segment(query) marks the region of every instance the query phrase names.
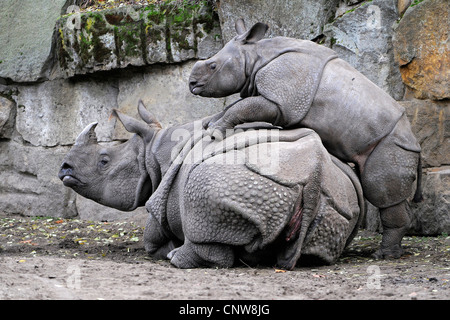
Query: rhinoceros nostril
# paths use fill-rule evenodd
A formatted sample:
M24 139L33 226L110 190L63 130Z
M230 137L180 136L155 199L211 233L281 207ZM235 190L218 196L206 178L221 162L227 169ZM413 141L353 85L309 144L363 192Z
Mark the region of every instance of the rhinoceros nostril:
M61 169L64 170L72 169L73 168L72 166L65 162L61 165Z
M73 167L69 164L65 162L61 165L61 167L59 171L58 176L61 180L65 178L63 177L70 176L73 174Z

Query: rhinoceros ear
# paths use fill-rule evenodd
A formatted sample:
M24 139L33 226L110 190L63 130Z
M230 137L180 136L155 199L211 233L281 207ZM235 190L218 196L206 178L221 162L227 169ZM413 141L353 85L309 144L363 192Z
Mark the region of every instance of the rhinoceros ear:
M159 122L153 114L147 110L147 109L142 101L143 100L139 100L138 107L138 112L141 118L148 124L154 127L158 128L162 128L161 124Z
M83 130L78 136L75 141L75 145L84 145L93 143L97 143L97 139L95 131L96 125L97 127L98 122L93 122L86 126Z
M235 22L235 28L238 35L242 35L243 34L247 31L244 20L241 18Z
M135 119L127 115L126 115L115 109L113 109L111 116L118 118L128 132L135 133L142 137L143 138L154 135L153 134L154 130L145 123L141 121Z
M244 44L247 43L254 43L262 39L269 28L268 25L260 22L259 22L254 25L253 25L251 29L236 38L237 40L241 40Z

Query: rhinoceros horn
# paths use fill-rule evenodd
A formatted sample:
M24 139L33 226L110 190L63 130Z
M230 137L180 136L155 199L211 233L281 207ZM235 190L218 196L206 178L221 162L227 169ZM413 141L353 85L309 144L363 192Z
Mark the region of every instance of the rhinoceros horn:
M97 137L95 131L96 125L97 127L98 122L93 122L86 126L84 130L79 134L75 141L75 145L83 145L97 142Z

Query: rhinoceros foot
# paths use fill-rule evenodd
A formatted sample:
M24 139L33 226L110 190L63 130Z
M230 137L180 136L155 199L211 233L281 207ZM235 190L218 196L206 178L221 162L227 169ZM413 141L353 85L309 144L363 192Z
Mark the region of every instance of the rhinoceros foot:
M400 245L398 245L388 248L380 248L375 252L372 255L373 258L378 259L386 259L392 258L396 259L400 258L404 253L404 250L402 249Z
M383 235L380 247L380 249L373 254L374 258L400 258L404 253L404 252L401 246L401 241L408 229L410 224L410 220L408 212L409 208L408 202L404 201L396 205L386 208L380 210L380 216L383 227Z
M234 263L234 255L233 251L229 246L218 244L195 244L186 239L184 244L182 246L171 251L167 256L170 260L172 264L179 268L185 269L189 268L208 267L215 267L226 268L231 267Z
M209 123L207 131L207 134L211 136L214 139L218 141L222 141L223 139L227 137L227 133L229 134L228 135L232 133L231 129L233 129L234 125L226 123L222 119L218 119L217 121ZM229 130L229 132L226 131Z

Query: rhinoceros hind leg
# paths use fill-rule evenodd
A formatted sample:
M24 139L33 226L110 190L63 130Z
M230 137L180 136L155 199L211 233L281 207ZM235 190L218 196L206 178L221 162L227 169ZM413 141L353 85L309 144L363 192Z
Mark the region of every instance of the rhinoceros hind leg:
M179 268L183 268L214 267L228 268L233 266L234 262L234 252L230 246L218 244L196 244L186 240L182 246L170 252L168 256L172 264Z
M401 247L401 241L409 227L410 221L408 213L408 204L406 200L396 205L386 208L380 210L380 215L383 228L383 234L380 248L374 253L374 257L378 259L383 258L398 258L402 256L403 250Z

